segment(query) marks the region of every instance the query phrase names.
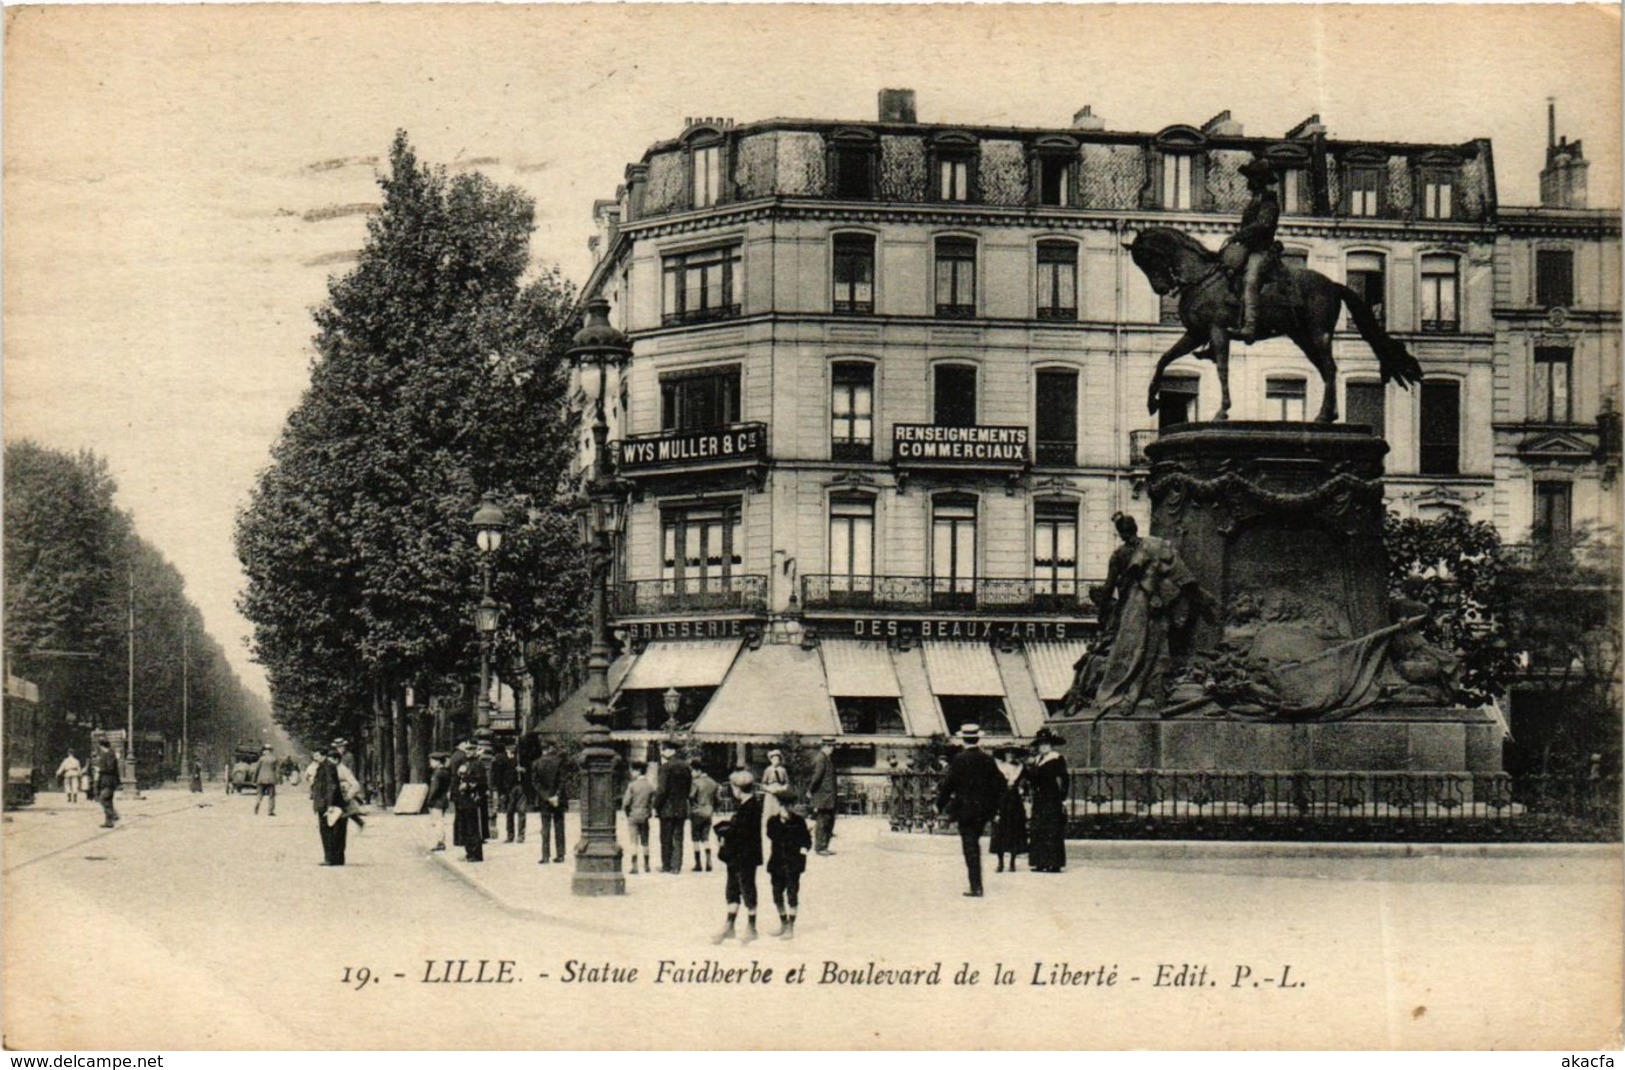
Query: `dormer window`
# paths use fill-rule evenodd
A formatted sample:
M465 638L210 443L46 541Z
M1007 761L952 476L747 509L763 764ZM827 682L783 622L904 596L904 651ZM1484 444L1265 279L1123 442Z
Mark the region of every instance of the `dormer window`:
M1313 212L1315 207L1309 169L1310 155L1303 145L1290 142L1281 142L1271 145L1265 152L1265 157L1274 168L1280 179L1279 190L1281 209L1284 214L1308 214Z
M943 202L969 202L976 199L976 167L979 147L975 139L966 134L944 134L930 144L930 172L934 199Z
M873 134L863 130L842 130L830 137L827 165L831 196L845 200L872 200L875 196L875 181L878 168L878 141Z
M696 209L714 206L725 199L726 145L721 129L709 126L698 126L685 135L689 178L690 207Z
M1164 155L1162 162L1162 207L1169 210L1190 210L1193 205L1192 187L1193 157L1185 153Z
M1386 206L1385 190L1387 170L1387 159L1380 151L1366 149L1352 151L1345 160L1344 181L1344 209L1349 216L1368 218L1382 216Z
M1417 164L1416 178L1420 217L1429 220L1451 220L1457 217L1457 196L1456 187L1459 180L1459 161L1453 154L1436 151L1424 155Z
M1454 218L1454 190L1455 182L1453 174L1437 172L1424 173L1422 185L1423 194L1422 203L1422 218L1436 220L1448 220Z
M1167 128L1154 138L1153 175L1155 187L1153 205L1169 211L1187 211L1202 210L1205 206L1202 192L1205 180L1205 161L1206 135L1192 127L1180 125Z
M1050 137L1041 140L1031 148L1029 158L1032 180L1032 196L1034 204L1050 207L1073 207L1077 204L1076 181L1078 145L1069 138Z

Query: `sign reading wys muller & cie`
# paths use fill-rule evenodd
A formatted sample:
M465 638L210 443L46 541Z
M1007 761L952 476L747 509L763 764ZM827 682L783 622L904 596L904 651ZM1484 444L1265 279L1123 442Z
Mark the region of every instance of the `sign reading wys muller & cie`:
M985 425L963 426L946 426L922 424L895 424L893 438L893 459L896 464L914 467L975 465L980 467L1023 468L1029 463L1029 428L1021 426Z
M694 431L669 431L656 434L630 437L619 443L619 467L623 473L651 472L663 469L723 466L760 463L766 460L766 424L751 423Z

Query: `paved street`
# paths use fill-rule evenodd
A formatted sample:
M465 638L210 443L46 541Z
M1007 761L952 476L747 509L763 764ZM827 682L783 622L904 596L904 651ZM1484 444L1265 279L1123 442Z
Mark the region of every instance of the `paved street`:
M750 947L710 944L723 916L722 874L637 875L623 900L582 900L569 895L570 865L537 866L537 843L490 844L482 866L427 853L427 819L377 815L350 837L349 866L322 868L314 818L299 788L287 789L277 817L253 817L253 799L212 790L199 797L168 789L122 806L124 825L103 833L94 803L69 808L54 794L5 823L5 1042L23 1048L858 1046L960 1045L1421 1047L1468 1029L1485 1046L1589 1047L1604 1043L1619 1021L1620 854L1596 848L1463 849L1417 853L1349 847L1346 856L1307 855L1300 846L1096 845L1076 844L1065 875L990 874L987 899L964 899L957 837L891 834L877 819L842 819L834 857L811 862L795 942L779 942L763 873L762 939ZM775 971L769 985L655 982L663 958L679 969L717 963ZM939 985L821 984L831 961L844 971L941 967ZM424 983L457 970L425 963L471 959L462 976L476 977L479 960L512 960L515 983ZM639 975L621 983L587 983L581 975L602 966ZM746 1033L716 1031L735 1005L745 1005ZM1565 977L1566 989L1530 991L1524 977ZM953 984L962 962L981 974L976 985ZM785 983L784 973L805 963L804 983ZM379 979L356 990L360 967ZM991 983L998 962L1011 983Z

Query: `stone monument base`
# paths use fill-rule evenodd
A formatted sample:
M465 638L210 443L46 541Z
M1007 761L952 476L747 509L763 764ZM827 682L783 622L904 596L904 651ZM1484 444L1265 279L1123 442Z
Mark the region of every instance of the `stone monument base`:
M1071 769L1198 771L1222 772L1341 771L1457 773L1501 773L1501 726L1486 711L1454 707L1392 707L1368 711L1343 720L1304 723L1258 722L1217 719L1052 719L1048 726L1067 740L1061 749Z

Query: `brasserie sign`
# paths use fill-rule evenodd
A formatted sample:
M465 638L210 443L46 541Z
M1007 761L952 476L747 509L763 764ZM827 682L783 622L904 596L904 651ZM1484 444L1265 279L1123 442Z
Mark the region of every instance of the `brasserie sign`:
M660 469L759 462L766 459L766 424L755 423L696 431L671 431L653 435L631 437L619 443L619 467L624 472L640 472Z
M1029 457L1029 428L1021 426L985 425L963 426L944 426L924 424L895 424L893 439L893 459L898 464L917 467L944 466L1025 467Z

